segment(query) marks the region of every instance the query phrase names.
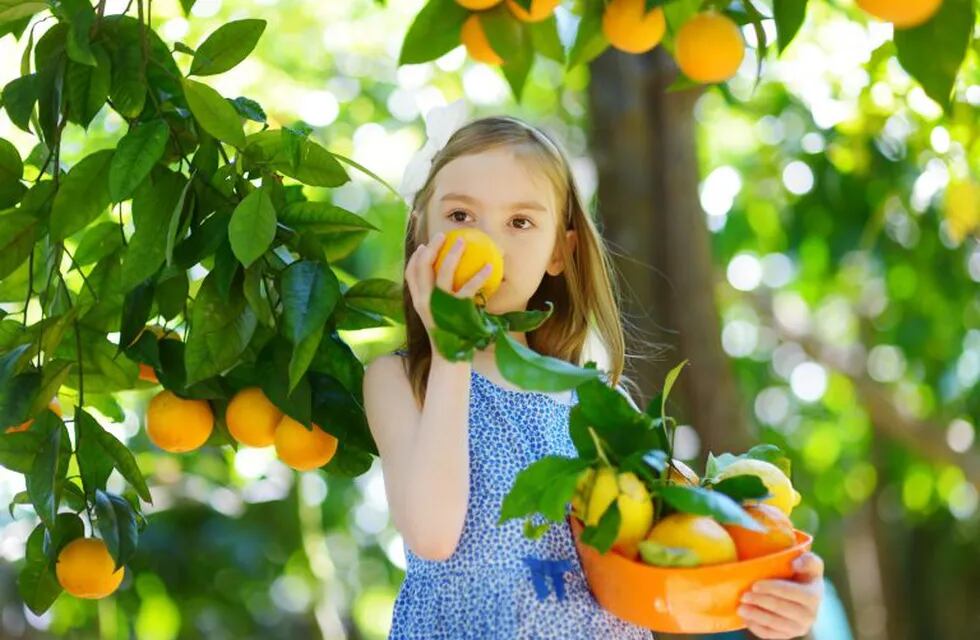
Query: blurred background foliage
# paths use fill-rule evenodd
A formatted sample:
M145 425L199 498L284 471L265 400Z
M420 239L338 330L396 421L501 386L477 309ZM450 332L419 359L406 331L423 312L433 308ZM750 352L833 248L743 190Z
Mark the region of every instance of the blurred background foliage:
M755 61L750 50L738 74L721 89L707 89L694 102L700 203L710 238L721 341L747 409L751 439L776 443L790 452L803 504L793 513L797 526L814 533L836 598L829 598L813 635L820 638L967 638L980 626L980 510L980 453L974 436L980 412L980 246L976 235L950 228L948 185L975 179L980 170L977 109L980 104L980 50L974 41L955 90L952 110L947 114L900 68L888 25L867 19L849 0L813 3L797 39L779 59L765 62L761 84L753 91ZM17 565L35 517L25 506L0 515L0 637L149 638L385 637L404 568L403 544L388 516L379 464L354 480L291 472L266 451L205 448L196 456L160 455L140 429L148 392L120 393L121 420L111 428L134 449L154 495L149 522L122 588L114 597L94 603L61 596L50 611L38 618L21 605L16 588ZM178 1L153 2L152 23L165 42L197 44L221 22L259 16L269 23L253 54L235 68L208 80L223 96L249 96L262 104L273 127L303 120L314 128L313 139L397 184L409 155L425 141L421 113L463 96L476 116L506 111L554 131L569 150L579 183L600 221L609 214L597 196L599 173L590 145L595 130L588 94L591 70L540 59L532 69L522 102L516 103L499 70L468 60L461 46L430 64L396 66L404 32L423 4L420 0L305 2L297 0L198 0L186 18ZM380 228L337 266L358 278L401 279L405 204L371 179L353 170L351 182L329 192L329 198ZM116 114L103 109L87 133L72 124L65 129L61 160L68 165L96 149L112 147L125 130ZM401 327L345 332L343 336L364 362L398 345ZM8 35L0 38L0 85L17 76L21 45ZM678 431L679 457L699 462L708 454L695 423ZM26 156L34 142L0 113L0 133ZM22 490L22 476L0 469L0 504ZM126 3L109 0L106 13L120 12Z

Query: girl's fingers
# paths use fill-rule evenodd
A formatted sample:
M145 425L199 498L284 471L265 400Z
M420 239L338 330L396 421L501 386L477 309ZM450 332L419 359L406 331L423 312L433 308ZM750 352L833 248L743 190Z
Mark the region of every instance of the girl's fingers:
M794 621L782 616L752 605L744 604L739 607L738 612L745 622L749 624L754 624L770 628L784 635L781 637L795 637L795 635L803 635L797 633L799 625Z
M480 288L488 279L492 272L492 266L488 263L478 272L465 283L455 295L461 298L473 297Z
M436 276L436 284L441 288L447 291L453 292L453 281L455 272L462 254L464 243L463 238L458 238L444 259Z
M762 609L778 612L788 618L795 620L803 620L815 617L813 610L801 603L776 596L749 592L743 595L741 602L753 605Z

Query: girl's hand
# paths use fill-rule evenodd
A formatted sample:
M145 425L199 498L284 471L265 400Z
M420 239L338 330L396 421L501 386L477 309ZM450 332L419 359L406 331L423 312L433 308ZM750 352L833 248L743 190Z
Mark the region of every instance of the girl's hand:
M754 583L752 589L742 596L742 606L737 611L746 623L750 632L762 639L788 639L800 637L808 633L816 617L824 592L823 577L824 564L819 556L807 551L793 561L794 576L789 580L761 580Z
M456 292L452 291L453 278L462 253L464 241L461 237L450 250L441 265L438 274L434 274L434 264L445 239L445 233L439 233L431 239L429 245L420 244L406 263L405 280L408 286L414 306L431 338L435 324L431 314L430 301L432 290L436 286L459 298L472 298L490 275L493 269L489 263L468 281Z

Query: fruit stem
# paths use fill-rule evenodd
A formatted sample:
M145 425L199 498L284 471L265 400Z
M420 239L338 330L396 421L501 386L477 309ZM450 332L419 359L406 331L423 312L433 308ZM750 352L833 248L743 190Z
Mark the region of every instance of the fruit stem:
M594 442L599 456L603 463L608 466L612 466L609 460L605 454L603 450L601 442L598 436L595 432L592 426L589 426L588 429L591 436Z

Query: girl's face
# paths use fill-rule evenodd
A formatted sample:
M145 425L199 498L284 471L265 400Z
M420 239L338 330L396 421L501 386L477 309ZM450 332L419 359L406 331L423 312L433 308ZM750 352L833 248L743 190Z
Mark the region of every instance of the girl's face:
M428 241L437 234L464 227L475 227L489 235L501 250L504 260L504 276L500 287L487 303L486 310L494 314L524 310L546 273L557 276L564 268L557 243L559 216L554 189L545 176L534 170L507 147L498 148L457 158L446 164L436 176L434 193L427 210ZM563 230L562 237L570 253L574 245L575 230Z

